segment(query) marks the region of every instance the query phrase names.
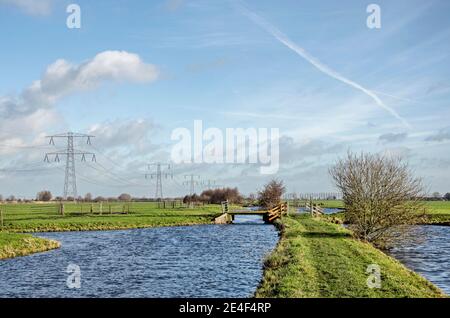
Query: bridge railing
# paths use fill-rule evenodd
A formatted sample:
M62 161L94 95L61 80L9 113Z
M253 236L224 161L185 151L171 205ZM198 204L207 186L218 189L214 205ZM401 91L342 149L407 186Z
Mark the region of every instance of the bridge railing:
M316 216L323 215L324 213L323 209L319 204L315 203L314 203L310 200L311 201L306 201L305 206L310 212L310 213L312 216Z
M282 203L278 205L269 210L268 211L268 219L271 223L274 219L280 218L288 213L288 204L286 203Z

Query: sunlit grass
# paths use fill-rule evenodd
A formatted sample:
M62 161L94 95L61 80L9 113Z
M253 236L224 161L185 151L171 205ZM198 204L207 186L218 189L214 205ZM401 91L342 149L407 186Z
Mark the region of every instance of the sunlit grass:
M0 259L11 258L19 256L24 256L33 253L46 251L52 249L58 248L61 245L56 241L39 238L34 237L30 235L25 234L21 234L0 232Z
M284 230L280 243L276 249L266 260L264 278L256 293L256 297L280 297L284 298L311 297L439 297L445 296L440 290L422 277L406 268L400 263L369 244L354 239L349 231L338 225L306 216L296 216L282 219ZM378 264L381 269L381 288L369 288L367 284L368 275L365 270L371 264Z

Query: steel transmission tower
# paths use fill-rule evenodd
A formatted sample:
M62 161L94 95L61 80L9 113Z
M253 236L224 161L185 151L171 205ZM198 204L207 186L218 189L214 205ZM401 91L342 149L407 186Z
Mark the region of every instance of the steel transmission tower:
M49 157L54 156L54 162L61 162L60 157L66 156L65 177L63 196L65 200L71 195L75 200L78 196L77 191L76 177L75 158L77 156L81 156L81 161L84 162L86 161L86 156L91 156L91 161L96 161L95 153L76 150L74 147L74 139L79 138L86 139L86 143L91 146L91 138L94 138L95 136L83 134L68 132L69 133L64 133L45 137L49 139L49 145L55 145L55 138L62 138L67 139L67 145L65 150L53 152L46 153L44 160L46 162L50 162Z
M213 189L218 187L218 185L217 185L215 180L205 180L207 181L203 181L201 184L204 188L209 189Z
M183 185L189 185L190 191L190 196L192 196L195 192L195 186L200 184L199 181L195 181L201 177L198 175L190 174L192 175L185 175L184 178L190 180L183 182Z
M166 179L170 178L169 177L173 179L173 175L172 171L171 166L170 164L154 163L150 163L152 164L148 164L148 168L150 171L152 167L156 167L156 173L146 174L146 178L152 178L150 179L156 178L156 184L155 199L160 200L163 198L163 192L162 181L163 177Z

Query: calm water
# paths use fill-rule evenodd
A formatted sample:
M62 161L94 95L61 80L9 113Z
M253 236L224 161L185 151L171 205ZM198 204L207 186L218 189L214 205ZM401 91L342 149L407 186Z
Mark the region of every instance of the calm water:
M418 240L404 243L391 250L390 254L414 271L420 274L439 287L445 292L450 295L450 226L444 226L424 225L414 227L414 233Z
M62 247L56 250L13 259L0 261L0 297L248 297L253 294L262 276L262 263L264 258L275 246L278 240L278 233L272 225L265 225L251 217L237 219L235 225L206 225L186 227L158 228L117 231L46 233L37 236L58 240L62 243ZM81 289L69 289L66 284L68 276L66 272L68 264L78 264L81 270Z

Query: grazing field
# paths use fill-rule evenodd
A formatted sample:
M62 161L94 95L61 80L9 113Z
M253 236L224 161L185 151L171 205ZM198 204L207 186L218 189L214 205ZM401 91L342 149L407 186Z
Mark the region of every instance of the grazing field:
M424 201L424 206L426 210L427 217L422 224L450 225L450 201ZM343 200L317 200L313 202L320 204L326 208L344 208ZM341 218L343 217L342 213L338 213L333 215L334 217Z
M256 292L255 297L280 297L284 298L317 297L324 298L345 297L446 297L439 289L419 275L409 270L400 263L369 244L353 239L350 232L342 227L319 219L314 219L306 215L287 217L281 221L282 237L276 249L266 260L263 280ZM381 288L369 288L367 284L368 275L366 271L370 264L377 264L381 270Z
M24 256L33 253L46 251L52 249L58 248L61 245L56 241L33 237L32 235L21 234L0 232L0 259L11 258L19 256Z
M64 204L64 215L62 215L59 203L41 204L2 204L0 208L3 212L4 225L2 230L10 232L79 231L84 230L106 230L149 227L200 224L210 223L214 217L221 213L221 208L217 205L209 205L192 208L179 206L172 208L159 208L157 203L136 203L112 203L94 204L86 203L82 204L70 203Z

